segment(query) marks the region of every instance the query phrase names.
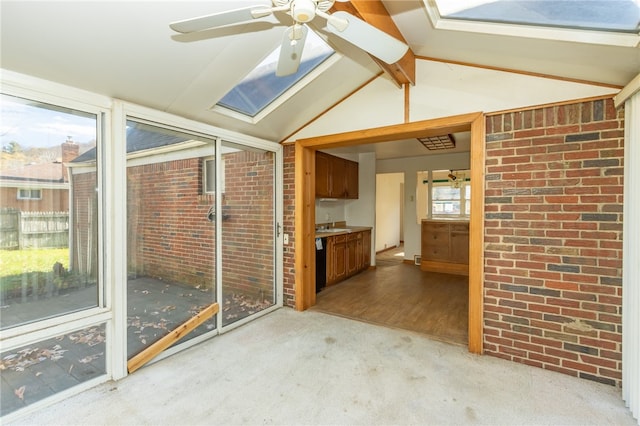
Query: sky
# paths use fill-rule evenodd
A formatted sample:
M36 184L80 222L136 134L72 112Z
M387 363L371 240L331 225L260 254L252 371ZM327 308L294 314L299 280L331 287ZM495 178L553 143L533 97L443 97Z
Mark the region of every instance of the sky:
M80 143L90 142L96 139L96 121L95 117L76 115L71 111L53 107L43 104L23 101L3 94L0 98L0 146L4 146L15 140L22 148L33 147L51 147L58 146L71 137L73 141Z

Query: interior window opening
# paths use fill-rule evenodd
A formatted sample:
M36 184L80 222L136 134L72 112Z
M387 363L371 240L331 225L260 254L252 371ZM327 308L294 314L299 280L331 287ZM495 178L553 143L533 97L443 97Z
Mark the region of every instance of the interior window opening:
M470 216L471 198L471 191L470 170L435 170L418 172L417 177L417 192L416 197L417 219L419 224L423 219L434 218L467 218Z

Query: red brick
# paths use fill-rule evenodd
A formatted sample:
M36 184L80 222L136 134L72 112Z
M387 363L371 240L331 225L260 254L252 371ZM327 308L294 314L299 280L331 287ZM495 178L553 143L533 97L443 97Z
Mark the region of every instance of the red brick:
M562 360L562 366L574 370L582 371L593 374L596 374L598 370L597 367L590 365L578 362L574 362L570 360Z

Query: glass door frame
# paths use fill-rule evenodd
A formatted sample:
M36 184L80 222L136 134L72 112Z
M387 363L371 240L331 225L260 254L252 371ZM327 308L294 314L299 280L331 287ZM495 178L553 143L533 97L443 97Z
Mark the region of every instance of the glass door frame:
M112 240L111 252L114 257L114 284L112 289L114 304L112 338L114 356L112 362L113 380L128 376L127 367L127 216L127 182L126 121L136 119L155 123L159 126L179 129L189 133L199 134L215 140L215 154L220 153L223 141L229 142L242 146L273 152L274 156L274 249L274 283L276 298L274 305L243 319L223 327L221 314L216 315L216 329L173 346L164 351L150 362L155 362L219 334L226 332L271 312L283 306L283 238L282 231L283 215L283 150L280 144L234 132L123 101L114 100L112 116L113 120L113 144L117 154L113 160L112 169L117 177L113 183L118 190L113 199L114 205L122 206L112 212L118 235ZM222 299L222 215L216 215L215 244L216 300L219 304ZM222 180L221 155L215 155L216 167L216 192L220 193ZM222 197L216 197L216 211L222 211Z

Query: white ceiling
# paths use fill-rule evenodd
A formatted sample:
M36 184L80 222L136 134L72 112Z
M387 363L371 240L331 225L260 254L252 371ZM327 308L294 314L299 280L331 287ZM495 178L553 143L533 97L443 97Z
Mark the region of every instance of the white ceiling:
M259 62L279 44L284 28L281 22L273 17L243 25L207 31L194 35L178 35L168 28L169 22L249 5L265 3L265 0L203 1L12 1L2 0L0 4L1 66L5 69L38 77L143 105L242 133L280 142L360 87L381 71L370 57L347 43L324 32L322 34L334 48L345 55L256 124L210 111L212 106ZM640 48L622 47L434 29L422 0L382 0L415 55L623 86L640 72ZM389 155L384 146L379 145L379 155ZM418 141L408 141L414 149ZM391 151L400 151L397 144Z

